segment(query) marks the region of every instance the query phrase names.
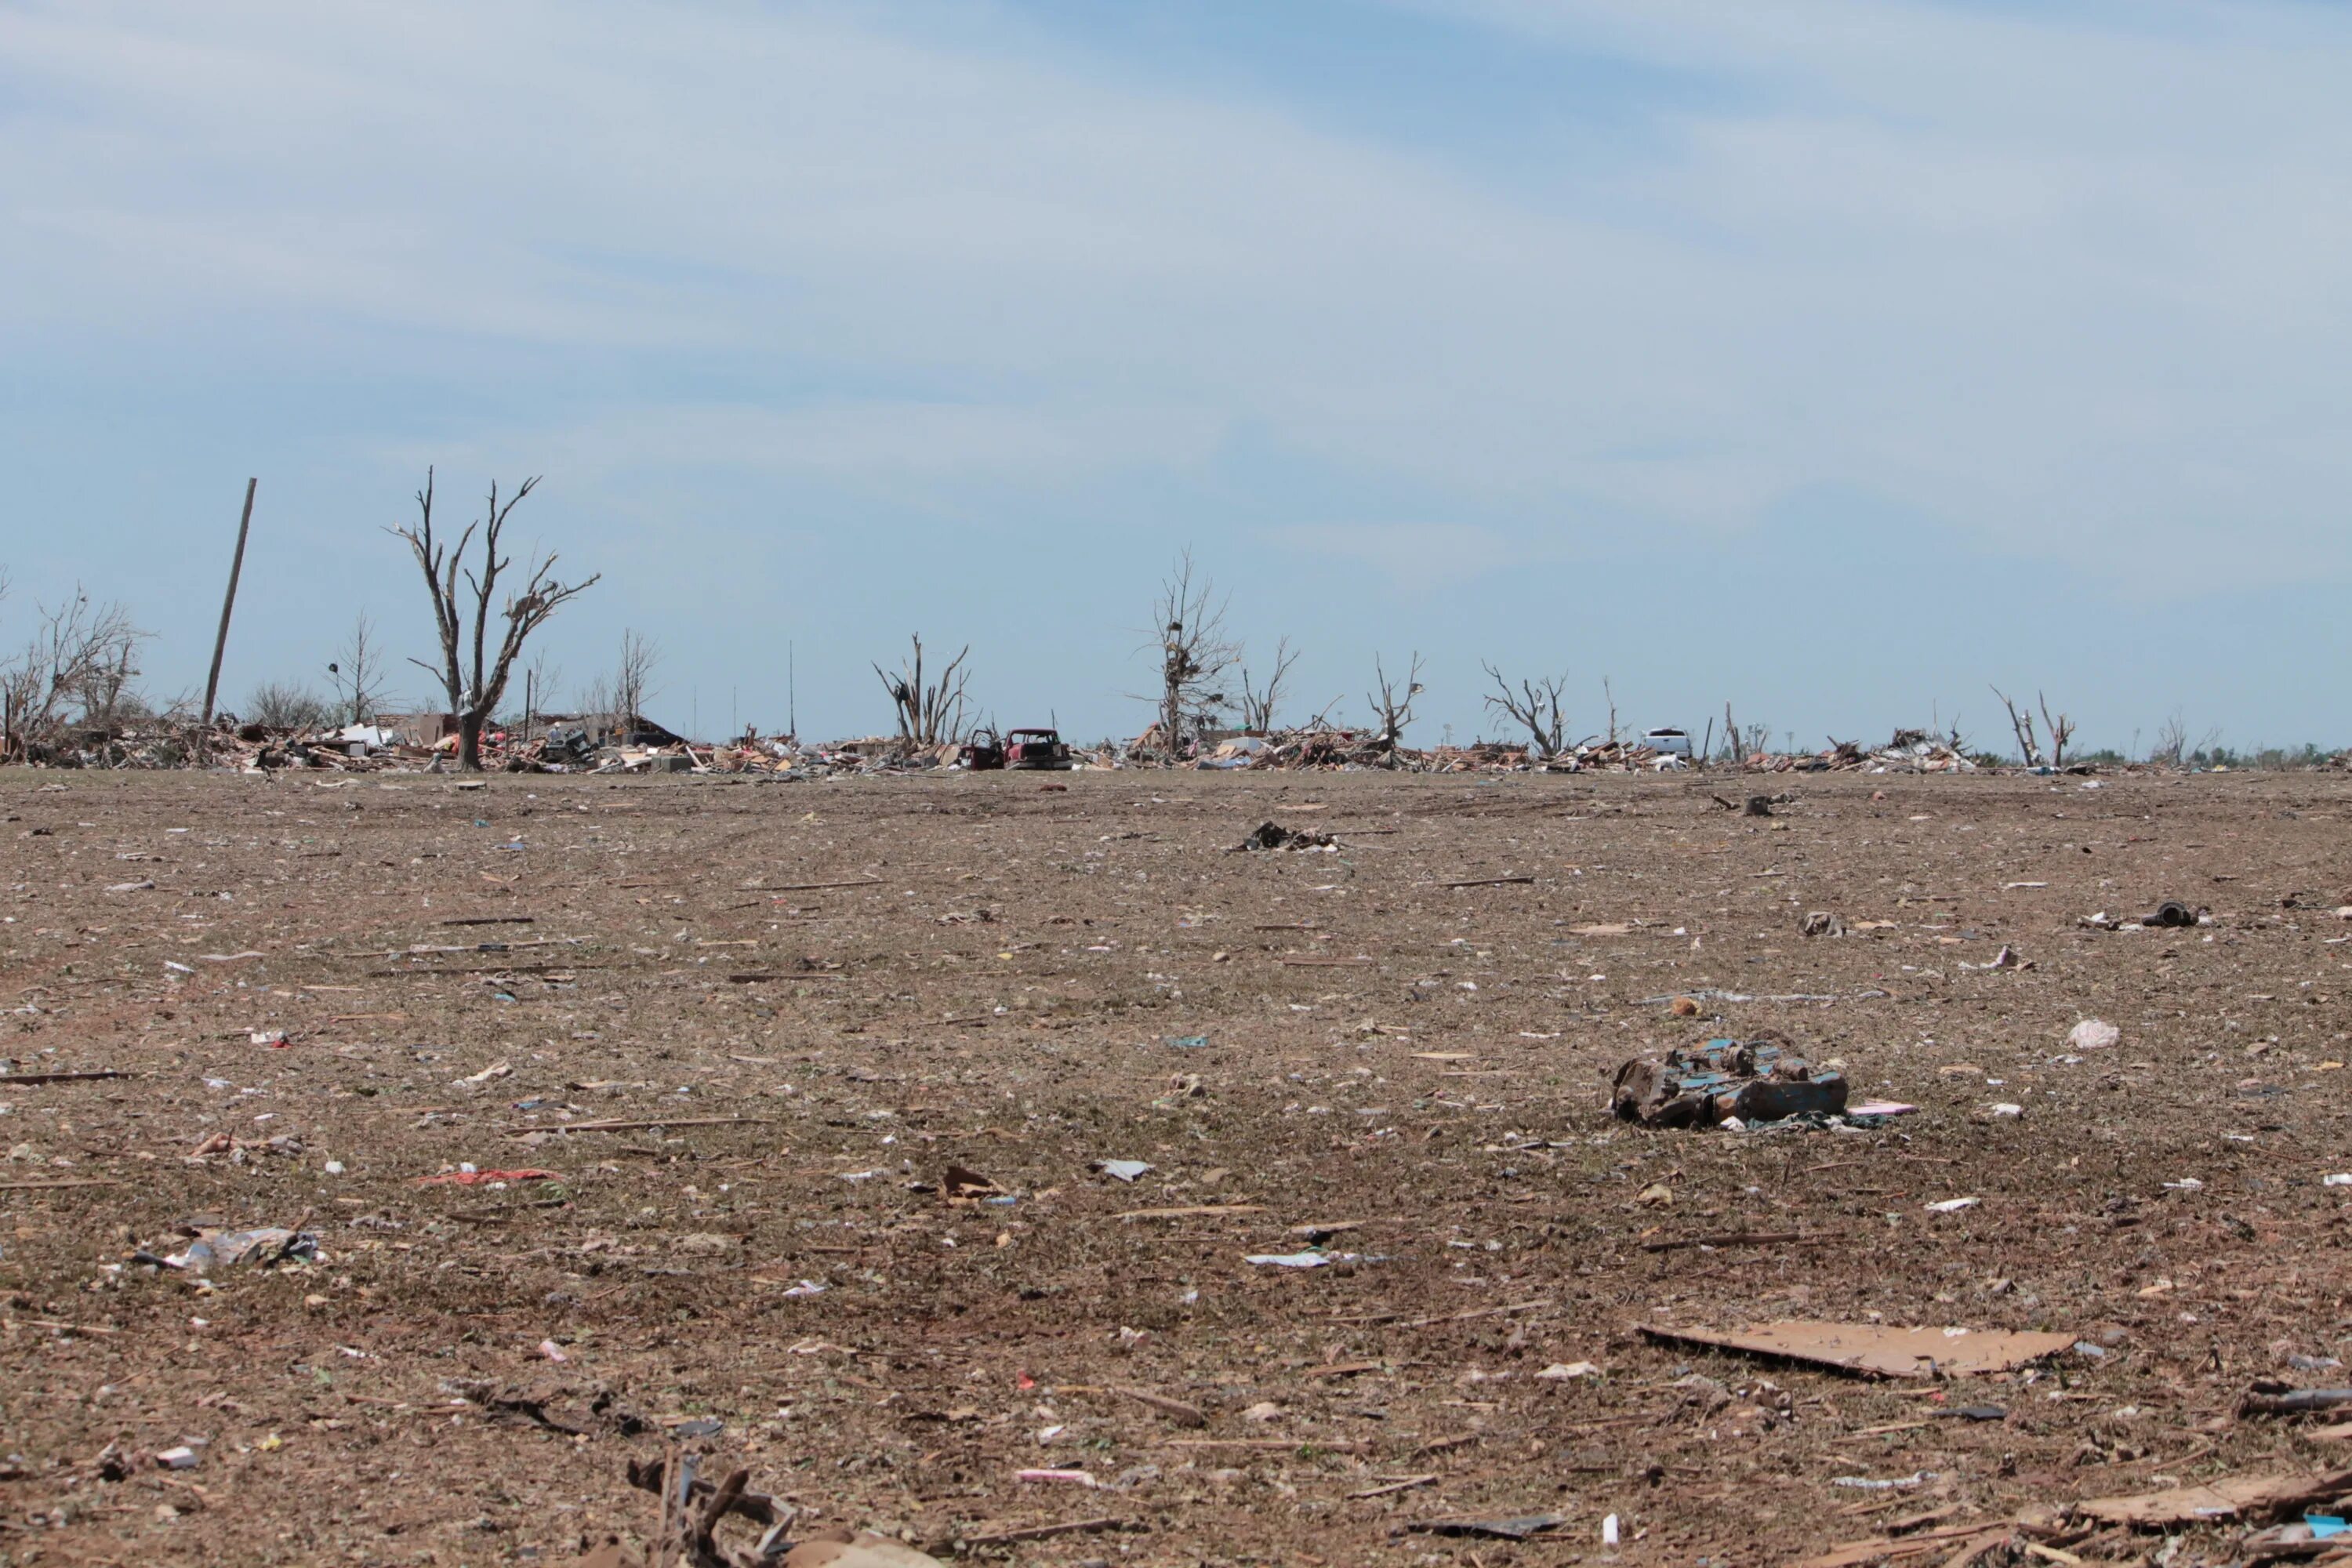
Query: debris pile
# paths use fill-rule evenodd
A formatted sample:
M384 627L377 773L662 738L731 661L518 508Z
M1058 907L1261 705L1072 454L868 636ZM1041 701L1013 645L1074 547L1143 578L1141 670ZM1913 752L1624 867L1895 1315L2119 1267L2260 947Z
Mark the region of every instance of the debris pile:
M1765 1039L1745 1042L1724 1038L1688 1049L1671 1050L1662 1058L1633 1058L1619 1068L1612 1083L1612 1110L1618 1119L1662 1129L1713 1126L1735 1120L1743 1126L1803 1115L1836 1116L1847 1109L1848 1085L1841 1073L1811 1065L1781 1042Z
M625 1472L630 1484L660 1499L652 1562L703 1568L938 1568L938 1558L883 1536L844 1527L816 1528L793 1536L803 1510L784 1499L749 1489L750 1468L736 1468L716 1481L698 1473L702 1456L690 1452L667 1458L628 1462ZM617 1537L608 1537L604 1545L574 1561L572 1568L624 1568L645 1562ZM721 1542L718 1531L731 1517L761 1530L756 1541L738 1545Z
M1236 851L1327 850L1336 848L1336 841L1330 834L1307 829L1289 828L1267 820L1255 829L1235 847Z

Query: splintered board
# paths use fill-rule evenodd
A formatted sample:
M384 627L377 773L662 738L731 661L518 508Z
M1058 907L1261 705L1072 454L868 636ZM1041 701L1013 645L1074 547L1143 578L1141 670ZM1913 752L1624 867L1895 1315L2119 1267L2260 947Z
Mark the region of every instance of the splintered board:
M1780 1321L1743 1330L1675 1329L1642 1325L1640 1332L1655 1341L1727 1350L1802 1362L1867 1376L1918 1378L1990 1373L2015 1369L2071 1347L2075 1336L2062 1333L1999 1331L1942 1327L1898 1328L1853 1323Z

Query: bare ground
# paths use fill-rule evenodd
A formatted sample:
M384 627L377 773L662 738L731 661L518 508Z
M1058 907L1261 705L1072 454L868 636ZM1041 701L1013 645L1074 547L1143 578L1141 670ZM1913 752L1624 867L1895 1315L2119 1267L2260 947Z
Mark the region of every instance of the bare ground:
M676 1443L830 1521L877 1526L933 1546L1056 1522L1110 1526L974 1552L1025 1563L1780 1563L1923 1514L1938 1527L2180 1480L2328 1461L2331 1447L2283 1422L2230 1417L2251 1378L2343 1384L2344 1306L2344 1142L2347 784L2320 777L1797 779L1770 819L1733 818L1684 780L1085 773L763 785L708 781L58 775L0 776L0 1049L22 1073L121 1068L125 1079L1 1085L0 1563L554 1563L610 1530L646 1540L657 1505L623 1470ZM1918 1112L1872 1132L1644 1132L1606 1119L1605 1076L1632 1054L1770 1028ZM2070 1331L2086 1343L2034 1374L1916 1387L1648 1343L1633 1331L1789 1317ZM182 1250L194 1220L313 1230L320 1261L194 1278L127 1260ZM1415 1532L1430 1520L1551 1513L1566 1521L1522 1543ZM2198 930L2103 932L2078 917L2138 914L2168 895L2211 910ZM1337 853L1227 853L1265 818L1337 833ZM1297 1272L1243 1261L1307 1246L1307 1226L1359 1259ZM1804 1233L1811 1244L1646 1251L1642 1244L1741 1232ZM464 1163L558 1173L500 1186L419 1184ZM1835 1001L1707 1001L1694 1019L1642 999L1703 989ZM2095 1561L2147 1553L2158 1540L2107 1531L2064 1549ZM950 1164L992 1180L1012 1203L950 1202ZM2074 1052L2066 1031L2092 1015L2120 1026L2118 1046ZM1806 939L1809 910L1885 926ZM1101 1158L1149 1162L1132 1185L1089 1170ZM1101 1486L1015 1479L1043 1468L1086 1470ZM2004 942L2035 966L1985 968Z

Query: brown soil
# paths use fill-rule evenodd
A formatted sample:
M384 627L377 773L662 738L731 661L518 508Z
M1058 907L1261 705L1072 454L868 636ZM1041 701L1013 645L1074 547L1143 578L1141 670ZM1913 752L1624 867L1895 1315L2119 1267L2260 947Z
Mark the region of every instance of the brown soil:
M122 1068L128 1079L2 1086L0 1562L554 1562L610 1529L646 1539L656 1505L623 1471L677 1441L810 1511L933 1544L1059 1521L1118 1524L983 1552L1032 1563L1779 1563L1931 1512L1944 1524L2340 1454L2283 1419L2229 1417L2253 1377L2336 1386L2344 1342L2344 1098L2347 784L2329 779L1774 778L1797 798L1754 820L1717 808L1732 780L1078 773L761 785L696 781L59 775L0 778L0 1049L24 1072ZM1872 1131L1645 1132L1605 1118L1606 1075L1634 1053L1770 1028L1918 1112ZM1891 1323L2063 1330L2088 1343L2036 1373L1922 1388L1645 1342L1633 1327L1874 1318ZM193 1277L127 1261L199 1217L314 1230L319 1263ZM1524 1543L1412 1533L1415 1521L1548 1513L1567 1522ZM2103 932L2079 917L2140 914L2168 896L2212 911L2200 929ZM1264 819L1336 834L1336 852L1227 853ZM1297 1272L1243 1260L1307 1247L1307 1225L1360 1260ZM1817 1244L1644 1251L1643 1241L1801 1231ZM507 1187L419 1184L460 1163L560 1173ZM1706 988L1833 1002L1707 1001L1695 1018L1641 999ZM1000 1184L1012 1205L949 1201L950 1163ZM2121 1027L2114 1048L2071 1053L2066 1031L2093 1015ZM2123 1559L2151 1544L2113 1531L2065 1549ZM1016 1479L1027 1468L1084 1469L1101 1488ZM1850 935L1801 936L1808 910L1840 914ZM1151 1163L1131 1185L1090 1171L1103 1158ZM658 1124L562 1134L566 1120ZM1985 968L2004 942L2035 967Z

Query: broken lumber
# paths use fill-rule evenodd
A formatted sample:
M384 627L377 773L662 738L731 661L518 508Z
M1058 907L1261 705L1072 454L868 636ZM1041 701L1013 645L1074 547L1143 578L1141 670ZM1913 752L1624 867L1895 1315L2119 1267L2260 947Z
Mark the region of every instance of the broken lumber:
M1974 1331L1963 1328L1898 1328L1856 1323L1780 1321L1746 1330L1675 1329L1637 1324L1637 1332L1658 1342L1699 1346L1800 1362L1866 1376L1923 1378L2008 1371L2063 1352L2075 1342L2072 1334Z
M541 1132L572 1132L639 1131L658 1128L698 1127L740 1124L767 1124L768 1120L735 1116L673 1118L511 1126L501 1131L509 1136Z

